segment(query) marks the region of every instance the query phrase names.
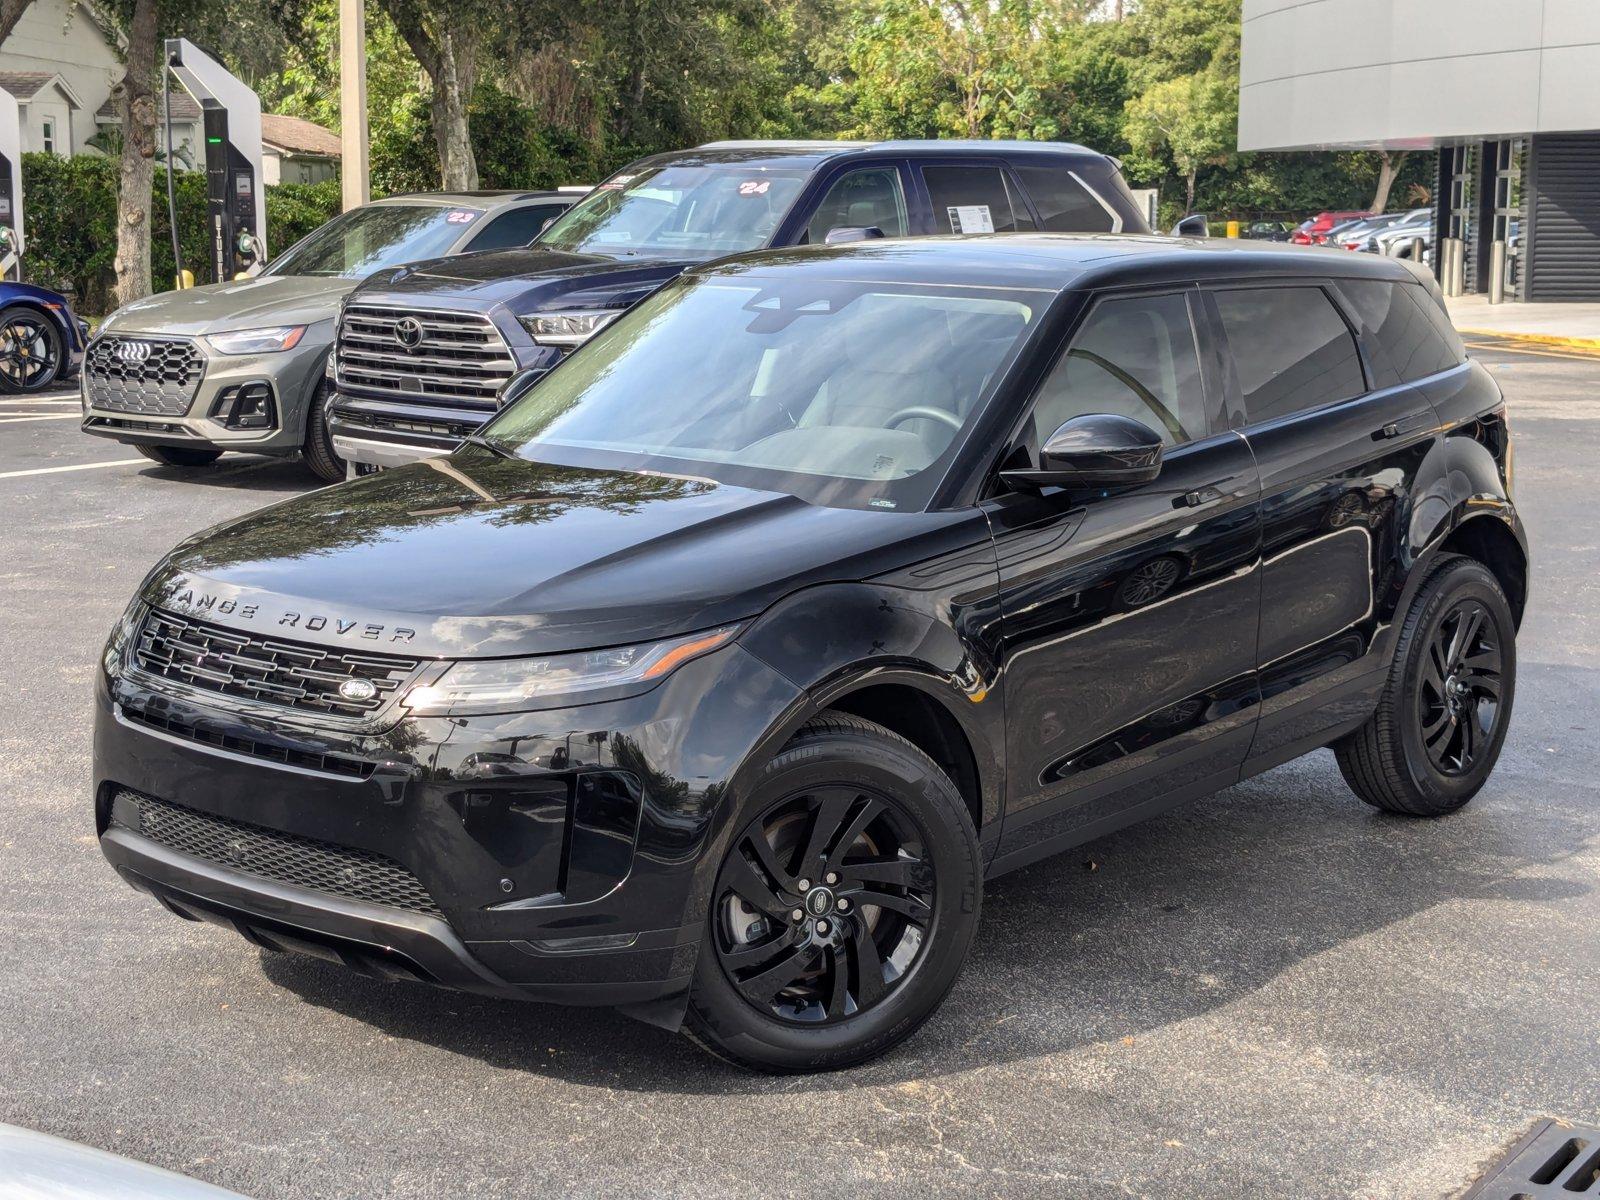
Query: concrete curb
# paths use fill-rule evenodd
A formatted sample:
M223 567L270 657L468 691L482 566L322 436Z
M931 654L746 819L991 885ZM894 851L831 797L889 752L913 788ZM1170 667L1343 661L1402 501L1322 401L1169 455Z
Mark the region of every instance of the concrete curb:
M1516 342L1524 342L1547 346L1594 351L1600 351L1600 338L1587 338L1515 332L1460 328L1457 332L1468 337L1484 337Z

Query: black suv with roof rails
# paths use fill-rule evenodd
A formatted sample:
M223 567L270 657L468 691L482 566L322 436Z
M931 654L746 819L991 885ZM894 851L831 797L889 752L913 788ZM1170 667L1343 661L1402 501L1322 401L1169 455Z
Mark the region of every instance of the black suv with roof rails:
M151 573L112 634L97 676L93 803L102 850L125 878L181 915L223 923L262 945L324 956L379 976L542 1000L617 1005L760 1068L803 1071L862 1062L911 1034L951 988L976 931L984 880L1328 745L1359 797L1389 812L1432 817L1457 810L1485 785L1508 731L1528 573L1504 402L1493 377L1466 357L1436 290L1394 259L1236 243L1027 235L890 241L767 251L693 269L606 328L455 453L293 499L188 539Z
M339 456L361 470L446 453L594 332L692 264L759 248L919 235L1028 232L1143 233L1150 232L1113 159L1076 145L1039 142L975 141L823 142L724 142L643 158L622 169L546 230L531 247L459 261L423 262L372 277L346 300L333 359L328 421Z

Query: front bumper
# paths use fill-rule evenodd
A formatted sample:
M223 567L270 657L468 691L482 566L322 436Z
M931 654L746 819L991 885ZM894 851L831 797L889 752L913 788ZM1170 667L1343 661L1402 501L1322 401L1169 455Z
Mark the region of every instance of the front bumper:
M337 453L345 462L387 468L448 454L459 446L462 438L474 432L495 414L494 410L435 406L363 398L336 392L328 404L329 431Z
M139 412L130 407L97 406L93 402L89 367L83 368L79 378L83 432L129 444L184 446L263 453L285 453L298 450L304 442L307 410L317 395L330 343L314 339L309 333L294 350L266 355L219 356L211 354L197 342L205 359L203 372L192 399L181 413ZM266 429L234 429L225 422L226 397L234 389L265 382L273 392L273 424ZM137 332L117 330L115 336L140 337Z
M469 991L575 1004L643 1005L684 994L693 970L722 831L745 764L771 728L793 723L807 703L789 682L734 646L687 665L644 696L563 710L477 718L412 718L369 732L333 732L254 706L163 689L135 673L99 678L93 774L101 849L123 878L181 915L227 925L258 944L320 955L375 976L418 980ZM390 860L415 876L434 904L418 912L305 885L306 872L281 872L253 856L249 840L276 832ZM181 845L126 816L128 791L243 827L235 862Z

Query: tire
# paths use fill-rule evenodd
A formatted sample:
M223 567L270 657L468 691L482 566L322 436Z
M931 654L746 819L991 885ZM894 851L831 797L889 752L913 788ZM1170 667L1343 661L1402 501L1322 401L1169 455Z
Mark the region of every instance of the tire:
M325 383L320 383L313 397L306 421L306 432L302 450L302 458L312 473L325 482L336 483L346 480L346 463L336 453L328 429L326 417L327 388Z
M870 721L830 711L809 723L762 769L723 858L713 890L686 1017L685 1033L713 1054L743 1067L775 1073L804 1073L849 1067L881 1055L914 1033L945 998L960 972L976 930L981 900L982 863L970 814L954 783L927 756L900 736Z
M153 445L138 444L133 447L143 456L165 466L190 468L207 466L221 458L222 451L208 448Z
M65 358L63 337L48 315L25 305L15 305L0 311L0 394L16 395L37 393L52 386L61 374Z
M1512 713L1515 691L1515 620L1495 575L1476 560L1452 555L1435 566L1415 598L1401 628L1389 674L1377 708L1366 724L1333 746L1344 780L1362 800L1389 813L1435 818L1459 810L1484 786L1498 758ZM1463 639L1459 654L1453 653L1457 638Z

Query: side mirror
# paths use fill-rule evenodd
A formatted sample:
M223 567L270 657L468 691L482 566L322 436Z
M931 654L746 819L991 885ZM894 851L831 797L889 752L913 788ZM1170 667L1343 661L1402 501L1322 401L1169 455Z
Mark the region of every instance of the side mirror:
M502 410L518 400L535 385L545 372L525 367L513 374L502 387L496 398L497 411Z
M1164 449L1160 435L1139 421L1118 415L1097 413L1076 416L1063 423L1047 440L1041 450L1039 468L1001 470L1002 478L1013 484L1028 487L1056 486L1069 488L1137 485L1154 481L1160 473Z
M885 238L883 230L876 226L853 227L849 225L831 228L825 236L824 244L838 244Z
M1209 222L1204 214L1189 214L1182 218L1172 229L1171 236L1178 237L1209 237Z

